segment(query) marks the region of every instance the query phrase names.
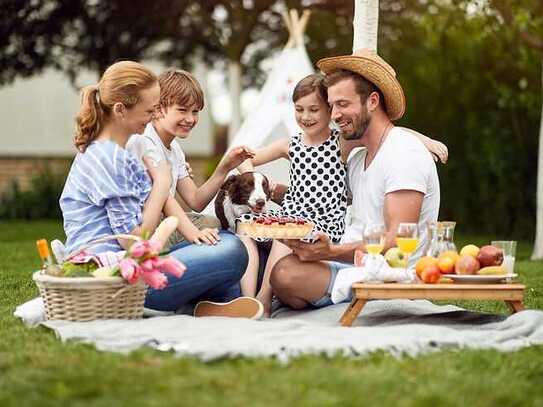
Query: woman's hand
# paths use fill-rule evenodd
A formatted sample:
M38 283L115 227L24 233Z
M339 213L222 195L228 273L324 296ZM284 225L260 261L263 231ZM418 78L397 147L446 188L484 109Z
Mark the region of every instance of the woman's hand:
M218 166L217 169L225 173L227 173L237 167L245 161L254 157L255 152L247 147L243 146L239 146L231 150L223 157Z
M196 229L194 232L188 233L185 237L188 241L194 244L199 245L203 243L210 245L216 245L221 239L219 235L218 230L214 228L206 228L201 230Z

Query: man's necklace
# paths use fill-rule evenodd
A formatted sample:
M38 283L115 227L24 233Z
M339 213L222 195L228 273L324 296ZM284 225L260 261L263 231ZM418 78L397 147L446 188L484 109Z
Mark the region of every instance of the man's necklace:
M384 128L380 138L379 142L371 160L370 163L365 165L365 170L367 169L376 156L382 145L384 141L389 130L394 127L392 123L389 122ZM367 160L366 158L366 162L367 164Z

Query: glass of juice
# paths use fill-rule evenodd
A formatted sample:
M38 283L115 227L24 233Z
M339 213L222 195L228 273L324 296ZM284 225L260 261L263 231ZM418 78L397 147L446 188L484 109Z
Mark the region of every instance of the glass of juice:
M417 223L400 223L398 227L396 239L396 243L401 252L405 255L408 263L410 255L416 250L418 244L419 238L419 229Z
M386 234L386 228L384 224L368 224L364 226L363 235L363 242L367 253L375 256L381 253L384 247Z

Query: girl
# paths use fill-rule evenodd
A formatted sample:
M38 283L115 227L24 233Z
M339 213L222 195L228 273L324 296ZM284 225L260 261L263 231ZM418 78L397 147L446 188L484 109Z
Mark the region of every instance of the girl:
M67 250L71 251L100 237L121 233L141 235L143 231L152 233L160 221L161 213L169 195L170 183L170 172L165 161L157 165L147 162L148 174L141 164L124 149L131 134L142 133L159 103L160 89L156 76L141 64L125 60L110 66L104 73L99 83L83 89L81 107L76 119L75 144L79 151L73 163L60 199L67 239ZM150 308L166 311L175 311L181 306L201 298L222 301L231 300L239 296L239 281L247 265L247 255L243 246L235 236L223 232L220 242L215 246L198 246L185 242L171 248L171 255L185 264L188 269L180 279L169 275L167 287L161 290L148 289L145 305ZM215 314L234 316L258 317L262 306L256 300L236 299L237 303L219 304L200 308L205 311L198 315ZM119 251L128 247L129 241L120 240L108 242L92 248L92 252Z
M315 229L326 233L332 242L339 242L345 228L345 216L347 207L346 160L352 148L349 143L341 139L337 130L330 130L330 111L327 101L327 92L323 82L324 78L323 74L312 74L301 80L295 87L292 98L295 105L295 118L302 132L289 139L282 139L256 151L255 156L237 168L242 172L252 171L253 167L282 158L290 160L289 187L282 202L281 215L302 217L315 224ZM269 316L271 305L272 290L269 281L269 276L274 265L281 258L291 253L291 249L274 239L265 270L261 288L256 297L264 304L264 313ZM246 295L255 295L258 269L258 254L254 241L245 237L241 239L249 251L249 263L248 268L241 282L242 292ZM418 133L414 132L431 152L438 155L444 163L447 158L447 151L444 145Z

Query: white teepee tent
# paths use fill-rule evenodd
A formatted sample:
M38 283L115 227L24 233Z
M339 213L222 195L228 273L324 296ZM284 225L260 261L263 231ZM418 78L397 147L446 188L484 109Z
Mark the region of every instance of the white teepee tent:
M295 121L292 94L294 88L298 81L304 77L314 72L311 62L306 52L303 39L303 35L309 16L309 11L305 11L300 19L296 10L291 10L289 15L284 14L285 22L289 30L290 36L286 46L274 60L273 68L261 91L260 102L255 111L250 113L230 143L229 148L241 145L245 145L254 149L267 145L278 139L291 136L300 130ZM282 160L258 167L258 170L268 175L276 182L288 184L288 161Z
M254 111L249 114L232 140L229 144L229 149L242 145L255 149L263 147L280 138L288 138L300 131L295 119L292 95L295 85L306 76L315 72L305 49L303 37L310 13L307 9L300 18L297 10L291 10L289 14L284 13L284 19L290 34L287 44L273 62L273 67L261 91L260 102ZM263 173L276 182L288 185L289 162L285 160L280 160L257 167L256 170ZM207 214L214 214L214 200L202 211Z

